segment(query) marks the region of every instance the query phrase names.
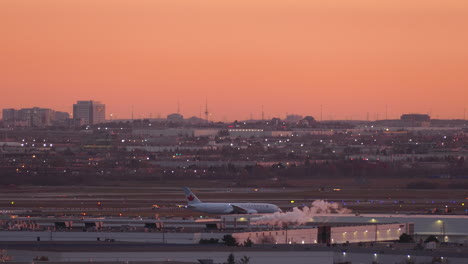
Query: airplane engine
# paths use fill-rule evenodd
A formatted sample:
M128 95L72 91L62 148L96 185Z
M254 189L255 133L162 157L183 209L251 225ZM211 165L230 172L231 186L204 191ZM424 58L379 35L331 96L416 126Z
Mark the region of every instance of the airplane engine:
M249 209L248 211L247 209L247 214L257 214L258 213L257 210Z

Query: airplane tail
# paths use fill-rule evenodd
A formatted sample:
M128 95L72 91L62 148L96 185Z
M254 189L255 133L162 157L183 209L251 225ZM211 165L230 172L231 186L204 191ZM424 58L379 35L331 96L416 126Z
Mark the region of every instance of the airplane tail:
M201 203L201 202L191 190L187 187L182 187L182 188L184 191L185 195L188 205L194 204Z

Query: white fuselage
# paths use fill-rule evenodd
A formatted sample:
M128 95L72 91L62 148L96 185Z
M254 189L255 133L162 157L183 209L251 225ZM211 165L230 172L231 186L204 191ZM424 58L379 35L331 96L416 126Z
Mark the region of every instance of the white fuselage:
M273 213L281 211L281 209L277 206L272 204L262 203L206 203L200 202L202 203L198 203L190 204L188 207L193 210L196 211L214 214L223 214L236 213L236 211L236 207L241 208L247 211L242 213ZM238 214L243 212L237 212Z

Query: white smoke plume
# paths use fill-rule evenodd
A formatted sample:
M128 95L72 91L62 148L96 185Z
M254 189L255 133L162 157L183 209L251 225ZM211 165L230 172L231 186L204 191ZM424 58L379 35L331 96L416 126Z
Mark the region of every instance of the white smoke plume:
M331 203L321 200L317 200L312 203L310 207L303 207L302 209L294 207L292 211L288 212L277 212L273 214L266 215L250 219L252 224L265 224L278 226L285 225L301 225L307 223L312 218L317 215L322 214L348 214L353 212L349 209L341 207L338 203Z

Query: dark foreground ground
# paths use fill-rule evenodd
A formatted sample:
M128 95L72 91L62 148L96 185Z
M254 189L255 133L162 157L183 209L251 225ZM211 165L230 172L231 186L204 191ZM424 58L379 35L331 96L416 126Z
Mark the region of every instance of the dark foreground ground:
M270 244L254 245L252 247L217 245L192 245L170 244L140 243L116 242L112 243L92 242L62 242L58 243L54 242L0 242L0 248L8 250L47 251L52 252L221 252L278 251L326 251L356 253L374 253L392 255L436 256L442 255L447 257L468 258L468 247L461 245L450 244L440 245L435 249L427 250L415 243L398 243L392 242L351 244L345 245L338 244L332 245L319 244L309 245L305 244L277 245Z

